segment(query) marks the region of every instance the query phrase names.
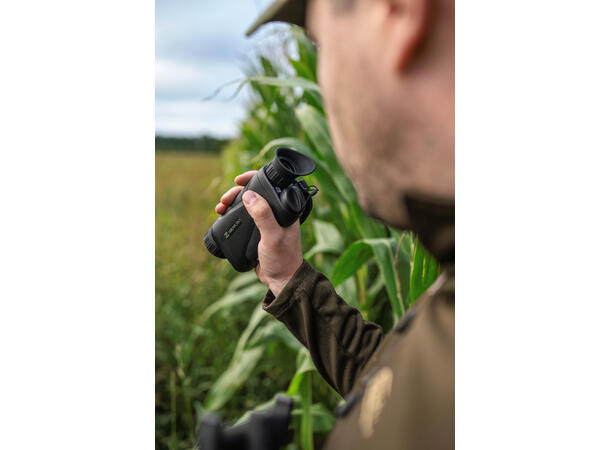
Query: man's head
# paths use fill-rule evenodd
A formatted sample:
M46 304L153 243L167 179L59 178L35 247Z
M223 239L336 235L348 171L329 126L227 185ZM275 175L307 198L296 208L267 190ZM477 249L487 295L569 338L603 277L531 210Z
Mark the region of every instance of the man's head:
M307 31L318 46L318 75L337 157L355 186L362 206L367 212L394 226L407 228L411 223L405 205L406 198L450 204L454 197L454 0L308 0L306 12Z

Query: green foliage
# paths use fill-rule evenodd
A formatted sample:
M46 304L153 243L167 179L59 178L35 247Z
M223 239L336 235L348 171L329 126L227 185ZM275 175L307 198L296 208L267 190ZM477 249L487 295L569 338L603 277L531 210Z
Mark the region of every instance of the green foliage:
M410 282L411 295L410 298L410 303L413 303L434 281L440 275L440 266L429 252L422 245L416 245L413 258L413 270Z
M392 229L366 216L358 204L355 190L336 159L316 78L316 50L300 29L294 28L283 37L284 53L275 60L263 55L258 56L248 69L247 77L237 88L248 85L251 95L246 117L241 124L239 137L222 151L223 175L218 191L222 192L231 186L236 175L252 168L259 168L269 160L277 146L291 146L316 160L318 169L305 179L320 188L311 215L302 227L303 256L316 268L328 275L338 292L350 304L358 308L366 319L379 323L385 330L389 330L406 310L439 274L439 266L410 233ZM226 268L216 274L227 282L212 300L190 316L190 322L182 320L175 323L183 327L165 371L170 375L163 378L163 393L170 399L166 403L172 423L156 427L171 436L162 441L164 446L181 449L188 444L197 416L213 410L222 412L226 419L246 420L251 411L269 407L278 391L293 397L295 404L293 412L294 440L290 448L310 449L319 447L335 421L331 413L341 400L319 375L307 350L280 324L261 310L260 302L266 290L253 273L239 274L227 268L226 261L220 261ZM216 329L227 325L225 335L214 334ZM207 350L212 339L216 354ZM210 374L202 376L196 371L209 370ZM199 228L200 236L206 231L206 226Z
M192 449L198 417L215 381L219 379L231 364L238 343L248 325L253 310L267 290L257 280L254 272L237 275L225 261L213 257L203 248L202 235L217 217L213 209L224 188L221 184L222 166L219 156L199 153L170 153L156 154L156 252L155 275L156 279L155 326L156 339L155 364L156 448ZM287 386L291 379L297 343L287 331L280 327L284 337L292 340L290 349L271 333L265 336L266 325L274 322L267 319L253 334L245 350L253 343L266 341L265 352L249 375L222 406L223 415L229 420L237 419L247 410L263 403L279 390L279 386Z
M393 230L366 216L358 204L355 190L336 159L315 75L316 54L314 48L300 29L294 28L285 38L287 49L292 44L297 51L284 53L284 60L272 61L262 56L243 82L251 84L253 97L247 117L242 124L240 139L224 152L227 188L235 175L262 165L272 158L274 149L280 146L292 147L317 160L317 170L307 178L308 183L317 185L320 189L311 216L302 227L304 257L320 270L327 273L340 294L351 304L359 308L368 320L378 320L387 328L391 327L406 310L438 275L438 265L410 233ZM237 353L240 348L249 348L251 361L267 358L261 348L279 341L295 353L294 376L284 392L298 402L293 414L296 431L294 444L300 448L312 449L316 437L321 440L332 427L333 417L331 413L340 398L323 385L307 351L296 340L292 345L279 335L278 322L259 320L260 309L254 309L253 320L244 332L253 343L237 348L233 362L244 356ZM233 393L248 366L238 375L233 363L215 383L205 403L207 409L218 409L222 403L217 400L217 392L228 390ZM252 322L262 331L258 334L251 329ZM232 383L228 389L226 377L231 377ZM218 302L228 302L225 297Z

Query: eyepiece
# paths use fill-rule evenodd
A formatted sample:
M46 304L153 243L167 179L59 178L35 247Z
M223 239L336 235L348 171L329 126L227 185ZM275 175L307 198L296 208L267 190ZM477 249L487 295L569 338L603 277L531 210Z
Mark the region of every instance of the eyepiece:
M289 185L298 177L310 174L315 170L316 166L315 162L310 158L292 149L284 147L276 148L276 157L265 167L265 173L273 184L282 189Z
M284 156L281 156L278 158L280 165L288 171L293 173L297 171L295 167L290 159Z

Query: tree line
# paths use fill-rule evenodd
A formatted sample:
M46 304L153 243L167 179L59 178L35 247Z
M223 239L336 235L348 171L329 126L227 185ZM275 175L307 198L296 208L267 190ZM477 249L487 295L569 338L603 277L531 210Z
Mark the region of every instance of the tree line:
M170 151L193 152L218 153L222 150L222 148L231 140L226 138L218 138L210 136L203 136L194 138L180 137L155 136L155 151L158 152Z

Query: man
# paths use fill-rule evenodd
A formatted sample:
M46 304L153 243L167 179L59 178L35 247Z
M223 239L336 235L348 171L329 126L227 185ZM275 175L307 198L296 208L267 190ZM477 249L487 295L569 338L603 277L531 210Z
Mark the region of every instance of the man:
M339 297L328 280L303 260L298 222L287 228L279 227L265 199L250 190L242 198L261 233L256 274L269 289L262 307L281 321L308 348L320 374L347 400L339 410L335 427L326 444L327 449L445 449L454 447L454 7L454 0L283 0L274 2L249 31L249 35L264 23L278 20L303 25L319 47L318 74L337 158L356 187L360 204L367 213L392 226L415 231L424 245L436 256L445 271L385 338L379 326L366 321ZM215 210L221 215L255 172L238 175L236 183L221 199Z

